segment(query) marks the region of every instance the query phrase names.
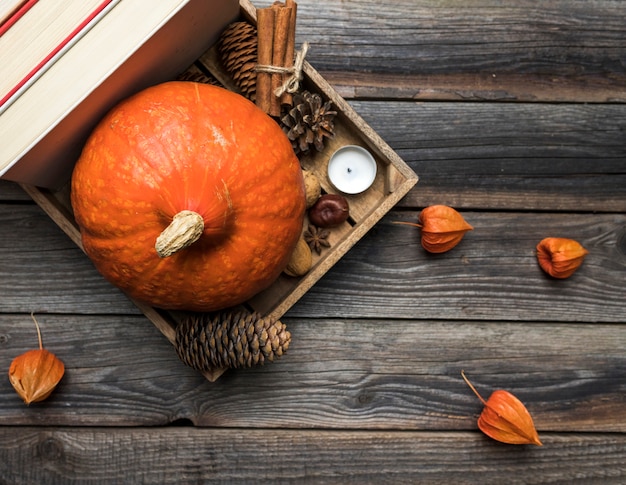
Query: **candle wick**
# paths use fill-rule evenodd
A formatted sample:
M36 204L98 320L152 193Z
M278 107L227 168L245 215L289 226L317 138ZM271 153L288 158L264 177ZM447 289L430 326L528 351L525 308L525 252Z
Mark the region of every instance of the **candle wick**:
M352 169L349 167L348 166L347 171L348 173L352 173Z

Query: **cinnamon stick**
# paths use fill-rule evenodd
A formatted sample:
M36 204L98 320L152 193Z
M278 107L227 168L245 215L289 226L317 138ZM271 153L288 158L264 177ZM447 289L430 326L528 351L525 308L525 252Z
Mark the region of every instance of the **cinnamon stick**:
M272 65L273 61L274 29L275 23L275 10L271 8L257 9L257 64L265 66ZM256 103L258 107L267 113L271 111L272 87L272 77L270 73L261 71L257 72Z
M293 0L286 0L285 4L290 10L290 15L286 48L285 55L284 66L289 68L293 67L294 63L296 30L297 8L297 3ZM281 104L292 104L292 93L284 92L281 99ZM283 76L283 83L285 82L289 75Z
M272 65L278 67L285 67L286 51L288 43L289 31L292 9L280 4L275 4L271 7L275 9L275 20L273 46ZM274 73L271 77L271 90L273 95L271 97L270 116L279 116L281 107L281 98L273 94L282 86L284 81L287 77L282 73Z

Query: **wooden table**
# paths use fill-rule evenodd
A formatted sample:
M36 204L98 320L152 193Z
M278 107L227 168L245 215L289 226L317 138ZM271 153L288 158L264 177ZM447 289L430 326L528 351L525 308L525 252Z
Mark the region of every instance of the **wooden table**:
M117 290L104 281L84 255L16 184L0 181L0 365L6 372L13 357L37 345L30 312L36 312L46 346L66 363L66 375L49 401L25 407L4 377L0 383L0 483L331 483L335 484L466 483L626 483L626 3L606 0L513 1L455 2L428 0L365 1L299 0L298 43L310 41L309 60L421 177L417 186L283 317L294 338L287 354L275 364L243 371L229 371L214 384L181 363L163 335ZM460 377L463 369L484 397L501 387L521 398L535 419L544 447L504 445L478 432L475 420L483 407ZM431 256L420 247L418 230L392 222L417 219L420 209L433 203L454 206L475 228L453 252ZM590 252L582 267L568 280L553 280L538 268L534 246L547 235L578 239Z

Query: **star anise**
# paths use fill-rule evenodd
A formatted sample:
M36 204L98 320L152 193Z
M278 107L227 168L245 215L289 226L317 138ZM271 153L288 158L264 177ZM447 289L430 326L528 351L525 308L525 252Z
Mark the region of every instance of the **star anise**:
M311 250L315 250L318 255L322 253L322 248L329 248L330 244L328 240L330 234L330 230L319 228L313 225L308 225L308 229L304 233L304 238Z

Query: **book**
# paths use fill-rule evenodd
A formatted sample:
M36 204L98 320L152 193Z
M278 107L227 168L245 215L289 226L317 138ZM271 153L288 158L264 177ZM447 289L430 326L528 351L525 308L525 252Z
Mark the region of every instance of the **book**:
M22 10L26 10L30 7L26 4L32 4L35 0L0 0L0 36L8 29L8 27L12 24L21 16L20 11Z
M122 99L148 86L174 78L211 47L223 29L239 15L239 2L234 0L81 0L39 0L0 36L0 51L4 59L10 59L13 67L0 63L1 96L6 99L0 110L0 178L53 189L66 183L87 137L95 125L111 107ZM39 45L26 56L23 51L24 42ZM19 63L20 73L14 75L13 70ZM17 40L1 43L6 36ZM11 21L12 15L6 15L5 23ZM13 8L19 2L12 1Z
M48 0L29 0L16 7L0 26L0 63L3 75L0 79L0 112L23 90L40 75L59 57L76 42L111 8L121 0L83 0L79 2Z

